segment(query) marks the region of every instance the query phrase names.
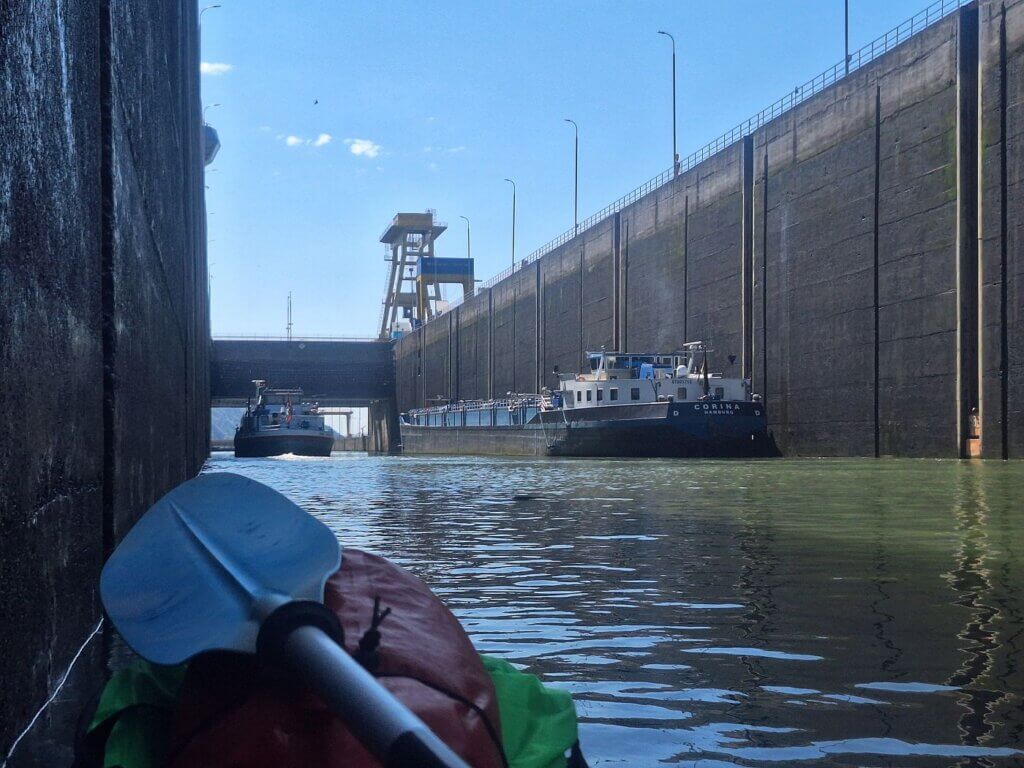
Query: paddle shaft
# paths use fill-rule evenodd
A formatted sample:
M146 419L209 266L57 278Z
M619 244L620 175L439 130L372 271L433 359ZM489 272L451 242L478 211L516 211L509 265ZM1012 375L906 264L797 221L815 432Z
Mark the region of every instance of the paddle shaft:
M285 662L312 688L318 691L337 715L343 719L357 738L387 768L470 768L467 764L430 730L426 725L322 630L311 626L302 626L291 632L284 644Z

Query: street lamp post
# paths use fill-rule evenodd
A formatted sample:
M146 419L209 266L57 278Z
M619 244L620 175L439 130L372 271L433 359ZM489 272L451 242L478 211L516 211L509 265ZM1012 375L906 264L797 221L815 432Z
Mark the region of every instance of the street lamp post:
M222 105L219 103L215 103L207 105L203 108L203 123L206 124L206 113L208 109L218 107Z
M673 163L674 175L678 174L679 166L679 157L677 149L677 134L676 117L677 113L676 102L676 50L674 36L666 31L659 31L658 34L665 35L670 39L672 48L672 102L673 146Z
M199 14L199 22L201 25L202 16L205 12L212 9L220 8L223 7L219 4L210 5L202 8Z
M574 236L578 231L578 155L579 143L578 126L574 120L566 118L565 122L573 124L575 135L574 186Z
M849 48L849 0L844 0L844 24L845 70L845 75L849 74L850 59Z
M515 244L516 222L516 184L512 179L506 178L504 180L512 185L513 192L512 201L512 236L511 240L512 248L512 265L514 269L516 260L515 257Z
M466 223L467 247L467 260L471 258L471 250L470 221L468 217L461 215L460 216Z

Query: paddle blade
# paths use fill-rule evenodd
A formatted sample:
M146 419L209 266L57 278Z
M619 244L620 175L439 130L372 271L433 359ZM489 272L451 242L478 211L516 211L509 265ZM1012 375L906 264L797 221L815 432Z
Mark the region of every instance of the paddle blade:
M251 479L230 473L202 474L176 488L159 500L134 526L105 564L100 581L100 595L106 612L125 641L139 654L153 663L176 664L208 649L254 653L260 624L273 608L292 600L313 600L322 602L325 580L340 567L341 551L333 532L278 492Z

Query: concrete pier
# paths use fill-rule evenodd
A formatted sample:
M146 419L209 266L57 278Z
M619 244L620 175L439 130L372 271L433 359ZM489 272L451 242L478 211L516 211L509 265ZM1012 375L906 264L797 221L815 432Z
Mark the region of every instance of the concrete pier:
M340 436L335 439L333 450L337 452L368 452L368 435L349 435L347 436Z
M207 289L196 4L166 0L132 3L109 0L71 0L66 2L0 3L0 312L0 574L0 681L0 759L58 685L80 649L72 680L16 750L9 765L68 765L74 725L84 702L105 679L107 628L101 626L97 586L103 559L146 508L171 487L197 473L206 457L209 433Z
M556 385L555 371L579 371L586 350L661 351L698 338L712 342L715 369L752 376L755 391L765 394L774 434L786 455L967 457L980 426L980 451L986 458L1024 457L1024 111L1024 0L984 0L962 8L597 222L395 344L399 410L420 406L438 396L467 399Z

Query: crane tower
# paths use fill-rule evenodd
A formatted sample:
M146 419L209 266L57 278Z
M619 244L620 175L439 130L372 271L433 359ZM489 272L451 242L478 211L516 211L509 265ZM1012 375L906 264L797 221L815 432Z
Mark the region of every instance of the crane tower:
M474 288L474 271L472 258L440 258L435 255L435 241L448 227L444 224L436 221L434 211L422 213L397 213L379 240L386 245L389 274L380 320L379 336L382 340L395 337L400 334L400 320L407 320L410 328L416 328L443 312L441 289L442 284L455 284L463 286L463 296L472 295Z

